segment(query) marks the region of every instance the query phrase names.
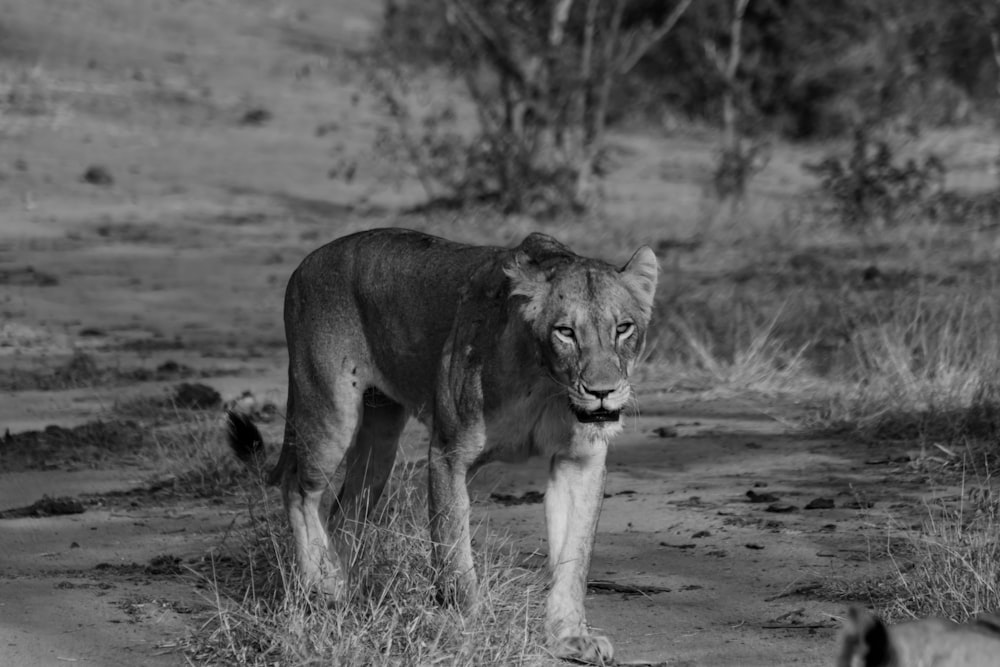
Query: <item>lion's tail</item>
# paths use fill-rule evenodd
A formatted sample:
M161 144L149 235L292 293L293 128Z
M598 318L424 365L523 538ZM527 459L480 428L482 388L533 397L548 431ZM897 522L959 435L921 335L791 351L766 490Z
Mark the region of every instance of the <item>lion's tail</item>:
M258 428L247 415L227 410L226 417L227 438L231 448L238 459L257 475L263 478L269 478L266 463L266 454L263 437Z

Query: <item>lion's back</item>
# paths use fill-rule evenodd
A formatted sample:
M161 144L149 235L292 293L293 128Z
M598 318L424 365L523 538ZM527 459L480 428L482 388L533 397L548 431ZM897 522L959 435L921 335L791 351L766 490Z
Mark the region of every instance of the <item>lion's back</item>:
M301 353L310 359L350 352L353 357L366 357L385 376L390 387L383 388L414 405L424 400L436 372L439 356L454 323L462 293L471 283L502 281L501 261L511 251L493 247L465 245L411 230L386 228L361 232L336 239L308 255L293 274L287 287L285 301L285 327L291 356Z

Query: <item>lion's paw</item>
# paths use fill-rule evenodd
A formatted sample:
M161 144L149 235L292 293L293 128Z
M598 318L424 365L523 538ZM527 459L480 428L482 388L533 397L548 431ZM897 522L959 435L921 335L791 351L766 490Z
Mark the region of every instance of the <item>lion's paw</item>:
M564 659L592 665L608 665L613 664L613 647L609 639L603 636L587 634L583 635L565 636L553 641L553 653L558 657Z

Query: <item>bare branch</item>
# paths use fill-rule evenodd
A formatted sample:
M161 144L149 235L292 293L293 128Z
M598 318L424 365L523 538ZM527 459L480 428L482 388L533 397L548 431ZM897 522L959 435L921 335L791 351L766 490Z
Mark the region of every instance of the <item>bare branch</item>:
M735 155L739 150L740 142L736 127L738 112L735 99L737 74L742 55L742 34L743 20L749 0L733 0L733 12L730 27L728 60L723 62L721 55L716 52L717 64L724 78L725 87L723 93L723 119L726 150L731 150Z
M654 45L661 40L670 32L694 0L680 0L671 12L658 27L654 28L644 39L631 49L631 53L623 53L623 57L617 69L619 75L628 73Z
M583 43L580 58L580 74L581 84L576 93L575 109L577 126L583 130L584 141L589 140L593 128L587 123L587 109L593 98L594 83L593 78L593 57L596 27L597 12L599 0L588 0L585 17Z
M716 67L720 74L724 76L727 70L726 63L721 54L715 42L705 38L702 42L702 47L708 60Z
M593 51L596 27L596 17L599 0L588 0L585 19L584 30L584 37L581 55L581 77L585 84L589 83L592 76L592 67Z
M742 33L743 19L750 0L734 0L734 13L731 25L731 33L729 59L725 72L726 77L729 81L734 79L738 69L742 53Z
M568 19L573 2L573 0L558 0L553 10L552 20L549 35L549 43L551 47L557 47L561 45L563 40L565 25Z
M604 40L603 69L601 73L600 86L594 108L591 113L591 122L586 135L590 140L588 150L592 153L597 150L602 140L605 128L606 112L610 97L611 90L618 73L615 62L624 49L615 54L615 47L620 43L621 35L621 28L626 0L616 0L607 34Z
M511 52L509 48L490 26L490 22L464 0L446 0L447 14L450 22L457 26L460 33L467 38L470 33L478 36L484 46L483 50L498 71L509 77L523 89L528 86L528 77L524 69Z

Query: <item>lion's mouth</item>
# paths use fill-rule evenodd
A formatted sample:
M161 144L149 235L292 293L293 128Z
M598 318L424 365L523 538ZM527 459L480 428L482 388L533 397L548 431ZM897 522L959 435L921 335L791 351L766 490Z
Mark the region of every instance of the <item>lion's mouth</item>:
M621 410L609 410L604 408L600 408L590 411L581 410L573 407L573 412L580 423L594 423L615 422L619 421L620 414Z

